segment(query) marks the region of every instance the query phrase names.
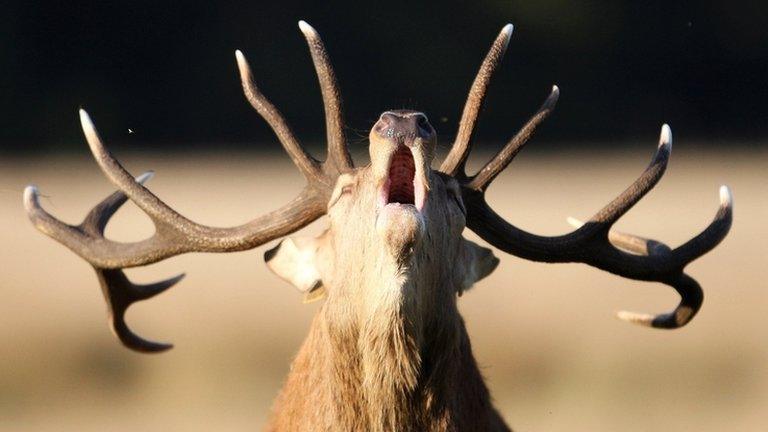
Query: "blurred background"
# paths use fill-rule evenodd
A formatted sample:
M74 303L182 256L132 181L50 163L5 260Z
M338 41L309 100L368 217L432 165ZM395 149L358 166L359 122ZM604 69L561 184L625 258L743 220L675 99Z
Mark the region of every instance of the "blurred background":
M763 3L742 1L680 2L483 1L471 2L226 2L8 2L0 15L0 90L0 390L0 430L61 431L146 430L254 430L265 424L271 403L319 305L303 305L297 292L268 272L260 256L269 246L238 254L181 256L128 274L141 283L187 271L188 277L170 292L131 309L128 321L140 335L177 344L171 352L150 357L127 351L111 336L95 274L84 261L30 227L20 203L24 185L37 183L47 209L67 222L78 223L91 206L113 190L89 156L75 111L86 106L110 147L133 173L156 169L150 188L180 212L203 224L237 225L287 202L301 187L301 179L266 125L242 98L233 51L244 50L260 88L284 113L300 138L315 152L323 145L323 108L311 61L295 22L304 18L321 33L334 63L345 102L347 134L357 161L365 164L368 129L384 109L408 107L425 111L438 131L441 155L448 149L471 81L492 40L507 21L516 25L508 53L493 82L481 117L471 166L478 167L536 110L554 83L562 92L557 110L488 193L490 203L514 224L533 232L552 235L568 231L565 216L588 217L632 182L651 158L662 122L670 123L675 137L673 156L664 180L616 226L676 246L700 231L715 214L719 184L730 184L736 197L734 227L722 245L687 268L705 289L705 306L690 325L672 333L625 325L611 316L616 309L662 312L675 306L678 297L667 286L625 280L582 265L535 264L499 253L501 268L459 300L477 357L499 409L515 431L628 430L763 431L768 425L768 339L765 334L768 215L768 107L768 34ZM153 227L139 211L127 204L107 230L109 237L127 241L150 236ZM302 234L318 233L326 223L321 219Z

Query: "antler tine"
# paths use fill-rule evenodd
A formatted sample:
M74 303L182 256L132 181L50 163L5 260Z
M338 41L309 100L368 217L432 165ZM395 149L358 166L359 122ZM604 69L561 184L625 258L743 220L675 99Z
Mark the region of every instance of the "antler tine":
M672 313L656 315L624 311L620 311L616 314L620 319L634 323L659 328L676 328L684 325L692 319L700 308L703 301L703 293L700 286L694 279L682 272L683 268L689 263L708 252L721 242L727 234L732 223L733 201L727 186L721 186L720 193L720 206L713 222L698 235L681 246L673 250L662 243L652 240L648 240L650 256L656 255L673 263L676 267L681 269L678 278L664 282L674 287L681 297L681 302ZM635 237L626 233L626 237Z
M720 205L713 221L699 234L673 251L676 257L682 262L689 262L694 260L707 253L719 244L725 237L729 231L732 224L733 216L733 198L729 188L723 184L719 190Z
M582 224L576 232L556 239L571 243L578 237L581 241L601 233L608 234L614 223L638 202L656 185L663 175L666 169L672 149L672 135L671 130L667 124L662 124L658 146L649 165L637 179L617 197L592 216L587 224ZM614 239L622 238L622 233L613 233ZM624 239L630 242L634 241L624 235ZM632 245L625 246L631 250Z
M171 278L150 284L144 285L132 283L121 269L103 269L93 265L102 289L108 308L110 326L114 333L125 346L136 351L149 353L160 352L173 348L171 344L161 343L146 340L132 332L125 321L125 312L135 302L148 299L157 295L171 287L184 278L183 273ZM103 238L104 230L109 220L122 205L127 201L127 197L121 190L110 195L92 209L78 228L95 237ZM137 183L143 184L150 179L154 173L150 171L143 174L135 179Z
M80 253L75 246L83 236L76 228L61 221L55 218L43 209L39 202L39 193L36 185L29 185L24 189L23 200L24 206L28 217L35 228L41 232L55 239L69 248L79 255Z
M641 175L624 191L591 218L590 222L604 223L607 229L612 225L623 215L638 202L656 185L663 175L666 169L672 149L672 135L670 127L666 124L663 124L661 129L658 147L652 158L651 162Z
M630 279L661 282L674 288L681 295L681 301L672 313L657 315L641 314L630 312L620 312L619 317L625 320L658 328L678 328L689 322L698 311L703 301L703 294L698 283L683 272L687 264L714 248L725 237L732 223L732 199L729 189L723 185L720 190L720 206L713 222L697 236L674 250L660 242L612 230L612 225L657 184L664 172L670 155L672 139L671 131L667 125L663 125L657 150L650 165L633 184L597 213L585 224L571 217L568 221L578 229L568 234L554 237L540 236L528 233L510 224L494 212L485 201L482 188L474 188L464 183L463 196L468 211L467 226L488 242L508 253L535 261L550 262L581 262Z
M662 329L675 329L683 326L690 322L700 309L703 302L703 292L698 282L683 272L675 280L663 282L674 288L681 297L679 304L672 312L654 315L654 314L641 313L628 311L617 311L616 316L621 320L635 324Z
M663 282L676 290L681 297L679 304L672 312L659 314L652 314L627 311L617 311L616 316L621 320L635 324L656 328L673 329L686 325L696 314L703 303L703 292L698 282L681 271L679 275ZM611 229L608 234L608 240L614 246L638 255L655 257L661 259L667 259L673 255L670 248L662 242ZM568 222L577 229L584 224L577 219L569 217ZM680 268L684 267L691 259L680 264Z
M307 180L317 180L323 178L318 162L312 156L308 154L298 141L287 122L279 110L260 92L253 79L251 69L244 55L240 50L235 50L236 58L245 97L252 106L267 122L273 130L286 151Z
M148 299L168 289L183 279L185 275L181 274L170 279L146 285L133 284L127 277L122 270L112 269L102 269L94 267L106 301L108 306L109 323L112 330L124 346L135 351L147 353L159 353L172 348L173 344L149 341L133 333L125 321L125 314L129 306L138 301Z
M353 163L349 152L344 133L344 123L341 96L335 74L325 47L317 31L305 21L301 20L298 25L307 42L320 85L324 106L326 122L327 143L328 147L326 164L330 160L335 166L337 171L341 173L349 171L353 168Z
M727 186L723 185L719 188L720 204L714 219L702 232L673 251L665 243L612 229L608 233L608 239L614 246L639 255L653 255L672 253L682 266L704 255L718 245L726 236L732 224L733 202L732 194ZM574 217L568 217L567 222L577 229L585 224Z
M485 190L490 184L509 164L528 141L540 123L544 121L551 113L554 109L559 97L559 88L554 85L550 94L539 109L507 144L482 168L478 172L466 186L476 190Z
M94 266L103 269L111 269L138 266L156 262L168 256L176 255L184 252L179 252L175 249L171 251L163 248L157 233L152 238L134 243L118 243L103 238L95 237L79 227L68 225L57 219L47 212L40 206L37 187L30 185L24 191L24 205L29 219L37 229L65 246ZM100 217L99 213L88 217Z
M144 211L150 216L155 224L168 224L181 225L185 230L193 229L193 223L180 215L167 205L135 179L114 157L104 145L89 115L84 109L80 109L79 114L83 131L95 160L109 180L129 197Z
M483 61L470 89L462 114L458 129L456 138L450 151L441 165L440 171L452 176L463 175L465 163L471 149L471 143L479 112L482 106L491 78L502 59L506 51L514 28L512 24L507 24L502 28Z
M84 231L91 235L98 236L103 236L104 230L109 221L114 214L128 199L126 195L120 191L114 193L95 206L86 216L83 222L80 226ZM154 177L155 172L150 170L135 178L136 182L143 185Z
M668 279L658 280L673 287L681 296L680 303L673 312L657 315L625 311L617 311L617 317L625 321L650 327L671 329L683 326L693 318L700 308L703 301L703 294L700 285L692 278L681 271L689 263L708 252L721 242L727 234L732 223L733 202L731 194L727 186L720 186L720 205L713 221L698 235L681 246L673 250L664 243L611 229L608 234L608 239L610 243L617 247L639 255L647 256L668 262L670 267L679 269L680 273ZM568 218L569 223L577 228L584 224L573 218Z
M608 235L608 240L616 247L629 252L639 255L649 255L653 253L658 249L667 252L670 250L668 246L658 241L619 231L610 228ZM581 228L585 223L573 217L567 217L567 222L575 228Z
M36 189L29 189L27 201L30 217L42 231L64 244L91 263L101 268L122 268L150 264L168 257L188 252L221 252L247 250L299 229L321 216L324 212L332 181L325 173L322 181L310 181L295 199L283 207L237 227L217 228L198 224L179 214L133 178L104 146L87 112L80 110L80 116L84 132L95 159L107 178L141 208L155 224L156 232L153 237L134 243L119 243L101 239L96 241L85 233L69 228L42 210L35 199Z
M150 298L173 286L183 278L184 274L162 281L146 285L133 284L120 269L106 269L89 260L97 275L108 307L110 324L114 332L125 346L134 350L144 352L159 352L169 349L172 345L148 341L134 334L124 321L125 312L132 303ZM71 239L86 235L95 241L109 242L103 237L104 230L110 218L127 200L127 196L121 191L115 192L103 200L91 210L80 225L72 226L64 223L53 217L40 207L36 188L29 185L25 191L24 203L31 220L37 228L60 242L80 255L81 253ZM153 172L146 172L134 180L141 185L152 177Z
M490 208L484 199L482 187L472 187L472 179L462 186L463 197L468 209L474 208L474 217L467 220L467 226L478 233L482 237L487 236L489 242L507 252L530 260L546 262L566 262L576 259L571 251L571 245L584 242L608 232L615 221L645 195L658 181L663 174L671 149L671 133L668 126L663 125L659 145L649 166L626 190L599 211L586 223L573 232L562 236L548 237L528 233L506 222Z

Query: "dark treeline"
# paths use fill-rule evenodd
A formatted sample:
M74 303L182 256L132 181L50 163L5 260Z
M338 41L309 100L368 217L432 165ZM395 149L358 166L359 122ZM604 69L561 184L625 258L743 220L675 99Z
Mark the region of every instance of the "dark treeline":
M69 151L83 146L75 109L85 105L104 134L113 142L160 143L165 146L201 145L206 142L243 143L272 140L269 129L248 106L242 96L233 51L241 48L249 59L260 88L279 106L303 140L318 141L324 136L320 95L310 58L296 22L304 18L321 32L334 62L344 96L350 139L361 138L383 109L409 107L426 111L445 143L453 133L469 86L488 47L505 22L516 24L508 54L493 83L479 127L480 139L505 140L539 105L554 83L563 91L557 111L542 129L539 139L608 142L638 138L654 140L661 122L669 122L678 136L718 143L726 140L757 141L767 135L768 3L739 1L701 2L648 2L630 1L572 2L562 0L446 2L385 1L267 2L253 0L245 2L108 2L14 1L2 7L0 130L1 151Z

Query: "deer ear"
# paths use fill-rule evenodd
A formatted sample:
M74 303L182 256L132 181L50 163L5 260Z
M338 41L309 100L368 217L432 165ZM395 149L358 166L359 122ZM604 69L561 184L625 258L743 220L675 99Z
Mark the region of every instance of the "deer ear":
M294 239L286 238L275 247L265 252L264 259L270 270L284 280L292 284L300 291L305 294L305 302L315 301L323 297L324 290L321 276L317 264L320 247L322 243L322 236L318 238L303 237Z
M499 259L493 254L492 250L478 245L468 240L463 240L463 255L465 272L463 282L458 294L461 296L463 292L471 288L474 283L484 278L493 272L499 263Z

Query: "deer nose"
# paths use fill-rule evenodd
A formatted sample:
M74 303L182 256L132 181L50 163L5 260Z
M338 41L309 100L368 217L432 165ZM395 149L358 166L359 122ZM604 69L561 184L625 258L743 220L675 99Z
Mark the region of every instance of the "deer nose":
M409 147L413 146L414 141L417 137L428 141L433 138L435 133L425 114L416 111L406 110L397 110L395 111L387 111L382 114L377 122L374 126L374 129L378 135Z

